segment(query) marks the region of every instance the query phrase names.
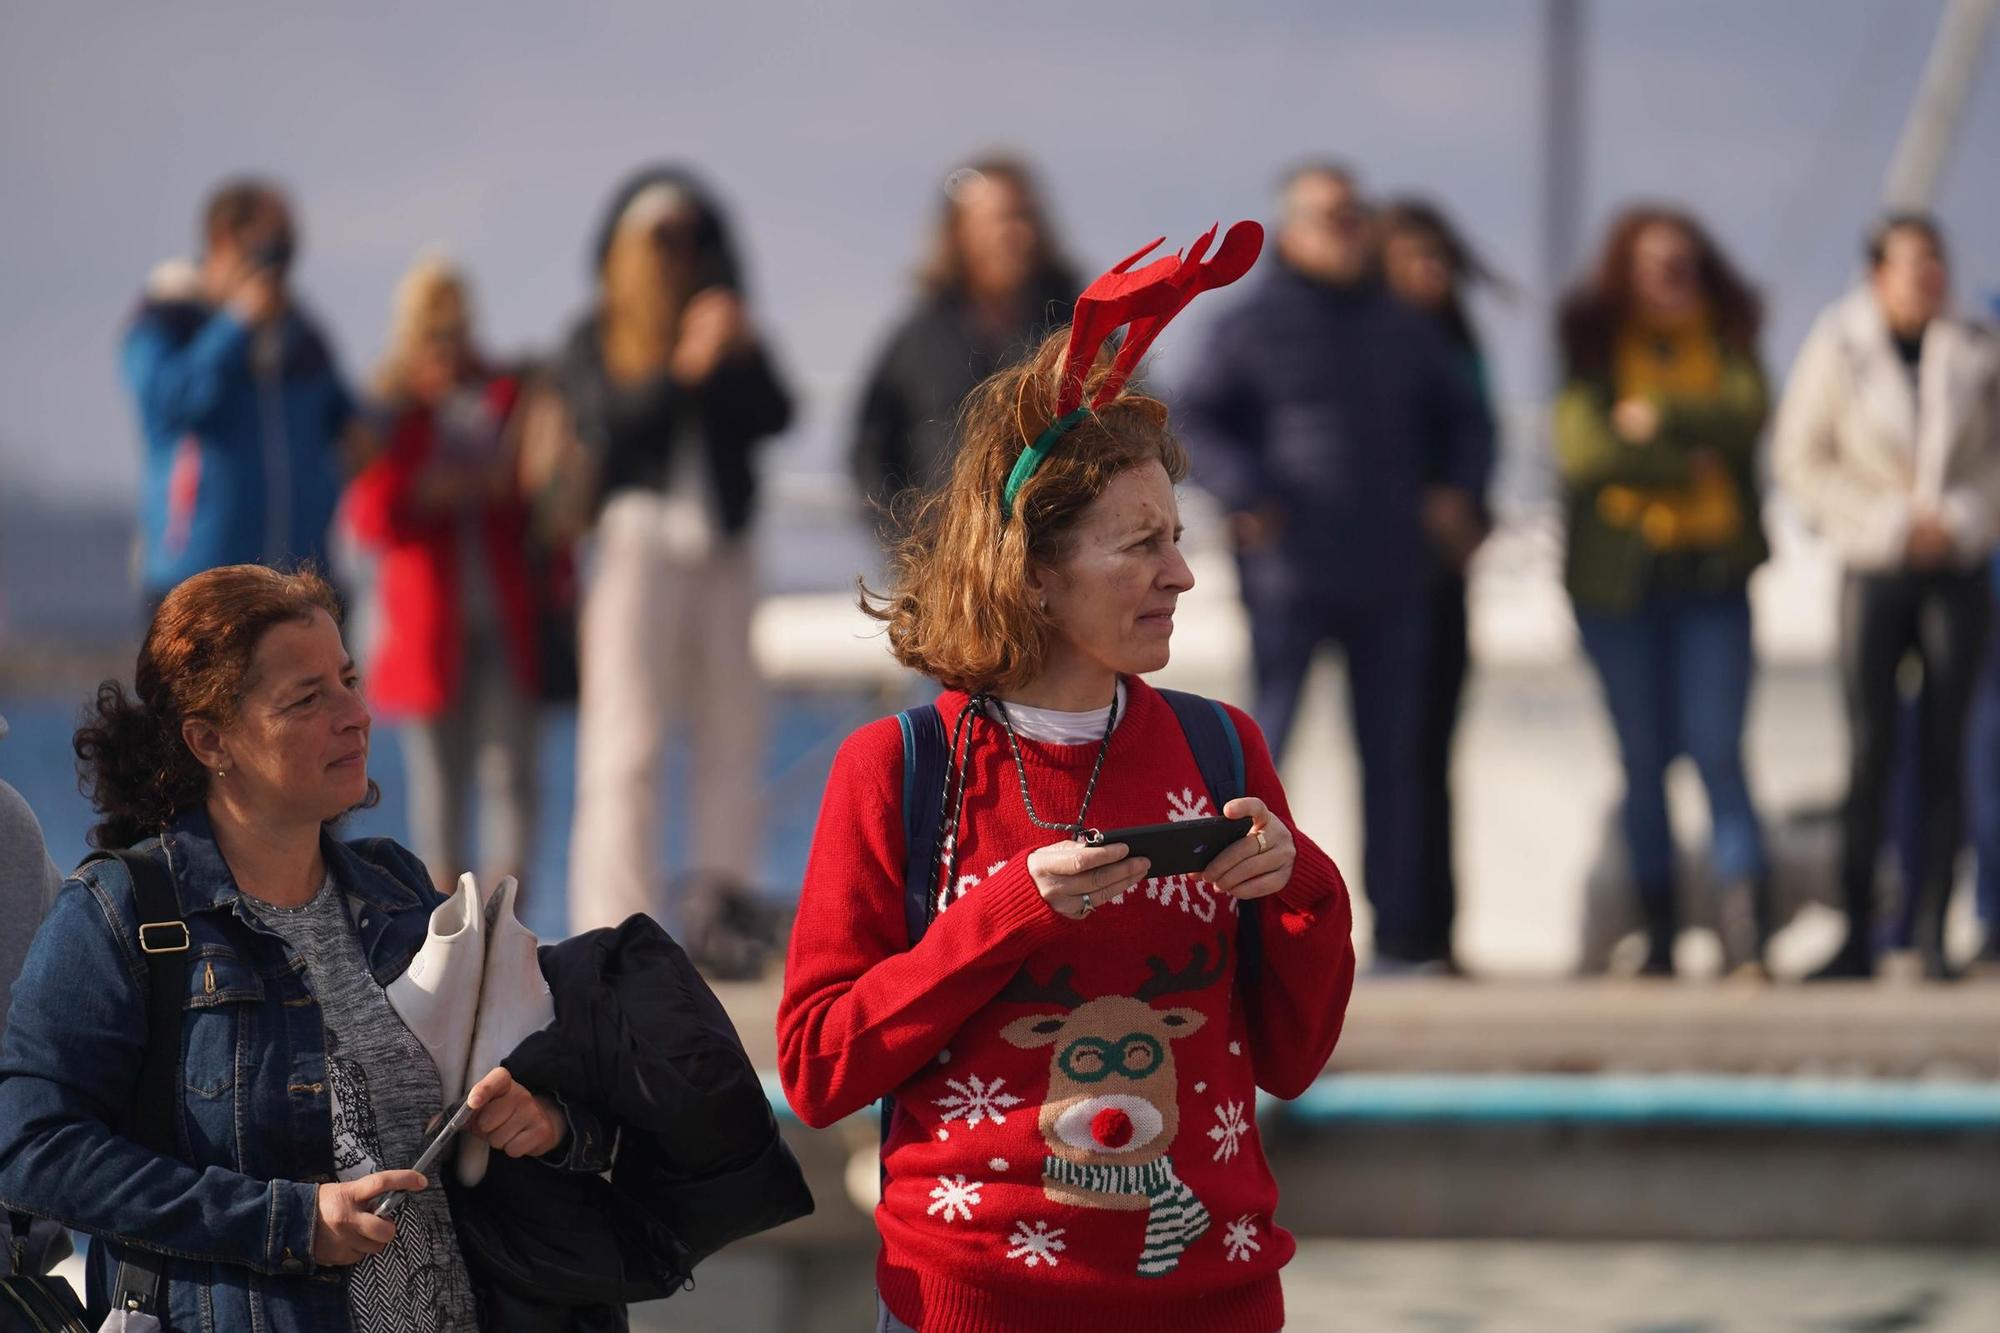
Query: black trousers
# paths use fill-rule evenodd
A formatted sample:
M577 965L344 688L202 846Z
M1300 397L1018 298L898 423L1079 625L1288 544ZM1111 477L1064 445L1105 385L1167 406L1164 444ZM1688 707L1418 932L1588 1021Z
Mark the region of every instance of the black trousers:
M1360 760L1364 833L1363 887L1375 913L1375 946L1380 957L1412 963L1444 958L1450 950L1450 921L1439 921L1422 876L1426 822L1423 814L1422 741L1430 622L1421 598L1387 599L1371 605L1333 605L1302 596L1274 595L1245 580L1257 690L1254 714L1277 758L1282 758L1291 737L1302 685L1315 651L1323 643L1334 642L1345 654L1351 722Z
M1906 657L1914 652L1921 666L1923 684L1917 716L1917 771L1923 798L1917 832L1921 847L1922 883L1916 887L1915 944L1925 951L1941 949L1943 922L1964 831L1964 755L1969 714L1994 608L1984 567L1970 571L1848 574L1841 595L1841 666L1851 745L1842 852L1842 892L1856 946L1871 947L1877 868L1896 753L1900 700L1897 676Z
M1452 752L1470 660L1466 580L1458 573L1440 572L1434 577L1429 594L1430 637L1419 747L1420 782L1419 815L1423 827L1418 842L1420 865L1416 876L1421 905L1419 916L1427 936L1419 941L1425 958L1450 959L1456 911L1456 885L1451 778Z

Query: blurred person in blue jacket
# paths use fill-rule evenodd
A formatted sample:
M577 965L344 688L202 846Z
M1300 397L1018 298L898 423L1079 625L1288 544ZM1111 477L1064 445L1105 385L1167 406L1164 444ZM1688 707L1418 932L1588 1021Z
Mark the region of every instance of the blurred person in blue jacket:
M156 270L123 339L122 370L137 407L146 454L141 496L141 588L149 608L182 579L209 568L240 563L326 565L328 527L344 481L343 445L357 412L329 344L313 320L298 308L286 281L297 250L297 229L285 195L271 182L244 177L221 184L205 205L199 262L172 261Z
M1438 565L1477 544L1494 448L1492 421L1439 322L1390 294L1378 276L1375 223L1350 171L1317 162L1294 170L1284 182L1275 263L1246 298L1220 319L1179 400L1198 483L1215 494L1229 516L1252 638L1258 722L1280 751L1287 745L1305 674L1319 645L1332 641L1345 653L1351 713L1363 777L1365 887L1375 911L1376 971L1452 970L1451 920L1425 890L1422 738L1430 619L1422 614Z

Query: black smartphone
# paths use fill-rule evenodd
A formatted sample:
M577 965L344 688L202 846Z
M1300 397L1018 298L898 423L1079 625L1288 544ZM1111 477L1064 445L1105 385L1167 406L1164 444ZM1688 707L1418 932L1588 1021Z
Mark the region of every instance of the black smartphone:
M1224 848L1248 835L1253 821L1248 818L1213 817L1101 831L1092 841L1092 845L1126 844L1129 857L1145 857L1150 863L1148 876L1165 876L1194 873L1204 870Z
M471 1118L474 1111L465 1097L438 1123L433 1135L409 1169L426 1175L441 1157L444 1150ZM377 1197L370 1210L375 1216L387 1216L400 1204L406 1192L399 1190L390 1190Z

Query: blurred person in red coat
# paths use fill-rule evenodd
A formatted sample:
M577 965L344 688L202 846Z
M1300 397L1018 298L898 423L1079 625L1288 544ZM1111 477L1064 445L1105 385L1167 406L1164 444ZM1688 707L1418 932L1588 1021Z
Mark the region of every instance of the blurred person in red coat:
M467 836L467 797L476 780L480 796L479 872L491 876L520 873L527 863L534 818L538 680L534 599L526 555L528 517L508 428L519 390L518 378L495 371L476 348L468 286L462 272L442 257L426 254L406 275L396 291L390 341L375 387L384 424L384 448L354 482L346 503L355 532L379 554L380 622L368 682L370 702L382 715L402 723L412 844L442 891L474 864Z

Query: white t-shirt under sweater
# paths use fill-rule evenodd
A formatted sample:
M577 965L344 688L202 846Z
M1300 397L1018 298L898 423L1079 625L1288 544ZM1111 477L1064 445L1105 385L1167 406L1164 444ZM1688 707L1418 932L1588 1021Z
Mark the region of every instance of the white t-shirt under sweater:
M1068 745L1101 742L1111 704L1081 713L1031 707L1008 700L1001 700L1005 704L1007 716L1019 736L1044 743ZM1118 724L1122 725L1126 713L1127 693L1123 679L1117 682L1115 696L1118 713ZM999 720L997 709L991 710L995 721Z

